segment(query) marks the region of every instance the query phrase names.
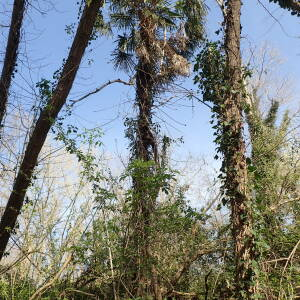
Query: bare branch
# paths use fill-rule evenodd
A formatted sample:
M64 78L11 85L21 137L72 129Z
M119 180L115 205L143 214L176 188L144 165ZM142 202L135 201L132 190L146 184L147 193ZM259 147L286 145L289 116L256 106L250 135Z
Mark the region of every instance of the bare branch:
M171 289L166 292L165 295L169 295L172 292L173 288L177 283L183 275L189 268L194 261L203 256L218 252L219 251L224 251L224 247L217 247L216 244L211 244L209 245L203 249L201 249L192 255L187 255L187 258L180 269L178 270L172 279L170 283L171 285ZM220 240L219 243L221 242Z
M275 211L280 207L288 203L300 201L300 198L295 198L297 199L292 199L285 201L281 202L274 206L271 206L270 209L271 211Z
M214 108L211 106L206 102L202 99L195 95L195 92L192 90L190 90L178 84L174 83L172 84L180 88L185 92L187 97L194 98L212 110Z
M129 82L124 81L120 79L115 79L117 80L110 80L94 90L95 91L90 92L87 94L83 96L76 100L69 100L71 101L73 105L87 98L92 95L97 93L104 89L106 87L112 84L116 83L120 83L122 84L131 86L135 84L134 83L131 79Z
M288 33L287 32L284 27L281 23L269 10L260 0L258 0L258 2L274 20L280 27L283 32L286 36L294 38L299 38L295 36L292 36ZM286 0L286 2L295 2L292 0ZM300 12L300 8L299 9L299 14ZM298 4L299 6L300 7L300 4Z

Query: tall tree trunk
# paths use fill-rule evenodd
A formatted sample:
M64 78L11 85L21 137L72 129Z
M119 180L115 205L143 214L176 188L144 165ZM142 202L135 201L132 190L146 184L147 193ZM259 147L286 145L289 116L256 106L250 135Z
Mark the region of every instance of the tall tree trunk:
M25 154L18 173L14 183L13 190L10 196L0 223L0 259L2 258L13 229L23 204L25 195L31 181L33 171L37 163L38 156L43 146L50 129L57 116L64 104L73 84L76 74L92 33L98 12L103 3L103 0L93 0L85 6L80 22L67 59L65 63L58 83L52 97L42 111L37 121L25 151Z
M237 299L249 299L253 293L252 284L253 271L251 261L254 255L252 228L252 218L250 198L248 188L247 167L245 155L245 145L243 137L243 124L241 90L241 66L240 43L240 35L241 27L240 22L241 4L241 0L228 0L225 21L225 47L227 63L227 68L226 72L227 76L226 81L231 88L225 98L224 109L224 118L228 128L224 131L226 143L225 143L223 168L226 173L225 185L225 189L231 205L231 213L232 233L235 245L235 295Z
M146 53L150 53L150 55L140 55L137 67L136 80L136 104L138 108L138 117L136 127L136 139L134 149L134 158L144 162L152 162L155 164L143 169L142 178L140 174L133 178L133 182L135 209L134 224L135 228L133 238L136 244L137 254L134 269L139 270L136 274L137 289L136 296L141 297L152 295L157 300L162 300L161 292L159 287L156 269L151 252L151 236L152 216L155 209L156 199L159 191L159 187L149 187L145 178L155 176L155 170L158 163L157 143L152 120L154 102L155 86L155 62L151 54L152 43L155 35L155 25L151 17L147 17L140 13L140 35L141 41Z
M26 0L15 0L14 2L9 33L7 43L4 61L1 75L0 84L0 129L3 125L3 121L6 110L8 100L9 90L13 76L17 60L19 44L20 44L20 38L21 30L26 3Z

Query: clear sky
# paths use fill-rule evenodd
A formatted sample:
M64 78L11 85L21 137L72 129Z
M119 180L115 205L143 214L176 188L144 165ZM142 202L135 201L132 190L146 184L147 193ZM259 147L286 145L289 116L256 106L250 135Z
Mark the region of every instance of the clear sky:
M43 77L49 79L61 64L62 60L67 54L72 37L65 33L65 26L75 22L77 17L77 1L66 0L52 1L55 6L47 5L47 1L42 1L41 10L50 9L45 13L40 13L38 7L31 7L28 12L23 36L25 41L22 46L23 53L27 53L28 60L21 56L22 63L19 64L20 75L16 78L17 86L13 89L21 91L26 96L29 86L34 84ZM242 13L243 35L243 49L259 47L266 43L277 49L285 61L280 70L280 76L285 77L289 76L294 78L295 86L295 101L298 101L300 77L299 61L300 47L300 33L299 18L290 14L267 0L245 0ZM82 102L77 108L72 119L66 122L89 127L101 126L105 133L104 142L107 152L125 152L125 146L123 121L125 116L132 116L131 104L134 97L134 91L132 87L114 84ZM163 121L162 129L174 138L184 137L185 143L176 149L180 155L190 152L196 155L203 155L212 157L214 152L213 137L209 122L210 113L208 108L197 102L183 99L170 108L157 111L157 118ZM110 61L110 55L114 46L113 39L104 37L92 44L92 52L88 52L82 65L69 99L74 99L94 89L107 81L119 78L126 80L129 78L124 73L115 71ZM207 32L209 37L214 38L214 33L220 25L221 17L219 9L213 0L207 0L209 11L207 18ZM189 79L184 82L187 89L195 88ZM93 63L88 67L88 59L93 59ZM28 66L32 69L29 73ZM3 35L0 42L3 42Z

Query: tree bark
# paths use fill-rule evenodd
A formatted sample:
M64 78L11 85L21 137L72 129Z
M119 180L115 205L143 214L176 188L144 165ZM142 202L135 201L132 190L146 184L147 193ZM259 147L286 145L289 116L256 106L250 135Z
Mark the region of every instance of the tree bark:
M0 260L2 258L12 231L15 225L17 218L20 213L24 200L25 195L31 182L33 171L37 163L38 156L43 146L49 131L58 114L65 103L74 81L76 74L92 33L98 12L103 3L103 0L92 0L89 5L85 6L80 22L67 59L62 70L60 78L51 98L41 113L37 121L25 151L25 154L18 173L14 183L13 190L10 196L0 223Z
M134 281L137 282L137 290L133 293L138 297L145 297L150 295L154 296L154 300L162 300L162 296L159 284L158 274L153 259L151 251L151 236L152 216L155 209L156 199L159 191L159 187L148 187L145 178L155 176L155 166L152 165L143 170L143 174L133 177L134 201L134 214L132 223L134 227L133 234L134 249L138 249L133 268L136 270ZM145 162L153 161L158 167L158 163L157 143L152 120L154 102L155 86L155 66L156 62L151 55L140 55L136 75L136 104L138 108L138 114L136 126L136 138L133 153L133 158ZM141 42L147 53L151 53L155 34L156 27L154 21L151 17L145 16L141 13L139 14L140 24L140 34Z
M245 145L243 137L243 124L241 91L242 87L240 43L241 23L240 25L241 4L241 0L228 0L225 21L225 49L227 62L226 81L229 86L229 90L225 97L224 110L224 118L227 124L224 130L224 134L226 139L224 153L223 169L226 173L225 186L226 193L229 199L231 207L231 213L232 233L235 246L234 252L235 256L235 295L236 299L249 299L253 293L252 284L253 271L251 261L254 257L252 227L252 212L248 187L247 167L245 153Z
M18 52L20 41L21 30L26 3L26 0L15 0L13 6L10 28L7 43L4 61L1 75L0 84L0 129L3 125L3 121L5 114L8 100L9 90L13 76L17 60Z

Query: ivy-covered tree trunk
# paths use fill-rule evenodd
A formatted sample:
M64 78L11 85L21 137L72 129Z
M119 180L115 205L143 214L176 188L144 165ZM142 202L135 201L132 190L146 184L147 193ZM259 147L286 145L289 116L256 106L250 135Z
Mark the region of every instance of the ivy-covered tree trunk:
M136 244L134 248L137 250L137 254L134 268L135 268L137 286L136 296L141 297L145 297L150 295L154 296L156 300L161 300L162 298L159 286L157 280L156 270L151 252L151 230L152 224L151 220L155 207L156 200L159 190L159 186L150 186L147 182L147 178L155 177L155 171L158 166L157 142L153 128L152 116L153 112L153 100L155 81L155 63L152 58L140 54L136 75L136 104L138 108L138 117L136 123L135 134L136 138L134 148L134 158L141 162L141 167L137 171L137 176L133 176L133 197L135 207L133 213L134 234L133 239ZM147 17L140 13L140 35L142 47L145 47L146 53L151 53L151 49L155 34L155 25L151 17Z
M113 12L119 12L115 21L125 29L124 35L118 38L118 49L114 53L114 62L127 71L135 67L136 91L135 107L139 110L136 119L127 121L127 136L130 140L132 154L130 168L130 173L133 184L128 203L131 212L124 250L124 261L129 271L124 277L128 288L124 292L130 297L134 296L145 299L149 296L158 300L162 299L162 286L163 276L158 274L155 252L154 231L155 225L154 221L157 211L157 199L160 189L164 187L164 175L159 160L157 136L159 131L158 126L152 121L157 96L162 93L168 85L180 76L187 76L189 72L188 58L203 38L203 17L205 13L204 5L199 0L179 1L170 6L168 1L159 0L145 1L135 0L137 1L113 1Z
M38 156L43 146L49 131L58 114L65 103L72 86L82 58L91 36L99 10L103 3L103 0L92 0L88 5L87 3L82 14L81 19L68 56L61 73L60 78L52 96L42 111L36 123L26 148L24 157L14 183L13 189L11 193L0 223L0 259L3 257L8 241L15 226L17 218L21 210L27 190L31 182L33 172L38 160Z
M20 41L21 30L26 3L26 0L15 0L14 2L12 15L8 38L7 43L1 76L0 83L0 127L3 126L3 120L6 110L8 99L9 91L17 61L18 52Z
M225 19L225 41L224 45L226 57L226 66L225 81L228 87L224 100L224 138L223 136L224 143L223 148L224 153L223 170L226 174L224 187L231 206L231 217L232 233L234 242L235 264L235 297L238 299L249 299L253 293L252 279L253 275L252 261L254 253L253 244L251 202L248 187L247 167L245 153L245 145L243 137L242 94L242 83L240 45L240 36L241 26L240 22L241 4L241 0L228 0Z

